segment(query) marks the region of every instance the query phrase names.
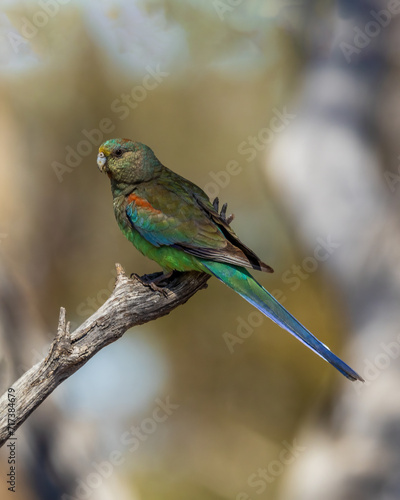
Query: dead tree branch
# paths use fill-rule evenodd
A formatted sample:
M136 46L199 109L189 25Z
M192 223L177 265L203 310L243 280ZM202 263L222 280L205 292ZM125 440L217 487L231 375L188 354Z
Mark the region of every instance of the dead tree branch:
M117 273L116 285L111 296L97 311L71 334L69 330L69 325L66 321L65 309L61 307L57 334L45 359L35 365L17 380L12 386L0 399L0 447L41 403L51 394L53 390L82 366L101 349L120 338L129 328L145 323L166 315L179 305L183 304L198 291L205 287L210 276L199 272L182 273L172 276L165 285L165 294L154 291L137 278L129 279L120 265L116 263Z

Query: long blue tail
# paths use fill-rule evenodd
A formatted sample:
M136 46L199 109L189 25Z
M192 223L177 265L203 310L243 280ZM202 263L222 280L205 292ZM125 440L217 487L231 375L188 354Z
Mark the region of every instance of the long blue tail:
M362 377L358 374L333 353L321 342L314 336L293 316L266 290L256 281L246 269L223 263L202 259L202 263L213 275L240 295L264 314L293 335L307 346L313 351L331 364L340 372L349 379L353 381L357 380L364 381Z

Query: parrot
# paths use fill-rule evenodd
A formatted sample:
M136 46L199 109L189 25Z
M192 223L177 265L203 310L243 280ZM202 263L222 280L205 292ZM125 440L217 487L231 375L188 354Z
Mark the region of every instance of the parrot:
M123 234L140 252L160 265L164 273L153 280L152 285L158 290L157 283L161 283L175 272L199 271L215 277L229 287L261 312L295 337L352 381L364 381L362 377L346 364L312 334L271 295L252 275L249 270L254 270L270 273L274 270L262 261L252 250L241 241L231 227L232 216L226 218L226 204L219 213L217 198L212 204L206 193L196 185L163 165L158 159L151 148L144 144L127 139L118 138L106 140L98 149L97 164L100 171L107 174L110 180L115 218Z

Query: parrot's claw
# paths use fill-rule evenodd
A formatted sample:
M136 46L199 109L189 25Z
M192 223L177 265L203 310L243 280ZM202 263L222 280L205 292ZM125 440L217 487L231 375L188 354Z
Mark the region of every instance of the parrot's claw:
M150 281L147 285L155 292L157 292L163 294L166 298L168 297L168 293L167 289L161 286L159 286L153 282Z
M154 291L162 294L166 297L168 297L168 290L163 286L158 286L158 285L173 275L173 271L166 274L162 273L157 273L158 275L154 277L154 274L148 275L139 276L135 273L131 273L131 277L133 276L141 282L144 286L148 286Z

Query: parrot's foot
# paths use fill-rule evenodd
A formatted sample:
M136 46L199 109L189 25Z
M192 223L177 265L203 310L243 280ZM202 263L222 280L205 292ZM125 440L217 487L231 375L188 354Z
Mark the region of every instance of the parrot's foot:
M219 214L221 218L222 219L229 225L234 219L234 214L230 214L229 216L226 216L227 207L227 203L223 204L223 205ZM220 198L216 197L213 202L213 206L217 213L219 212L219 199Z
M144 275L140 277L136 273L132 273L130 277L134 276L137 279L144 285L150 287L154 291L162 294L166 297L168 296L168 292L164 286L159 286L161 283L171 277L174 271L170 271L170 272L165 274L160 272L156 277L154 273L151 275Z

